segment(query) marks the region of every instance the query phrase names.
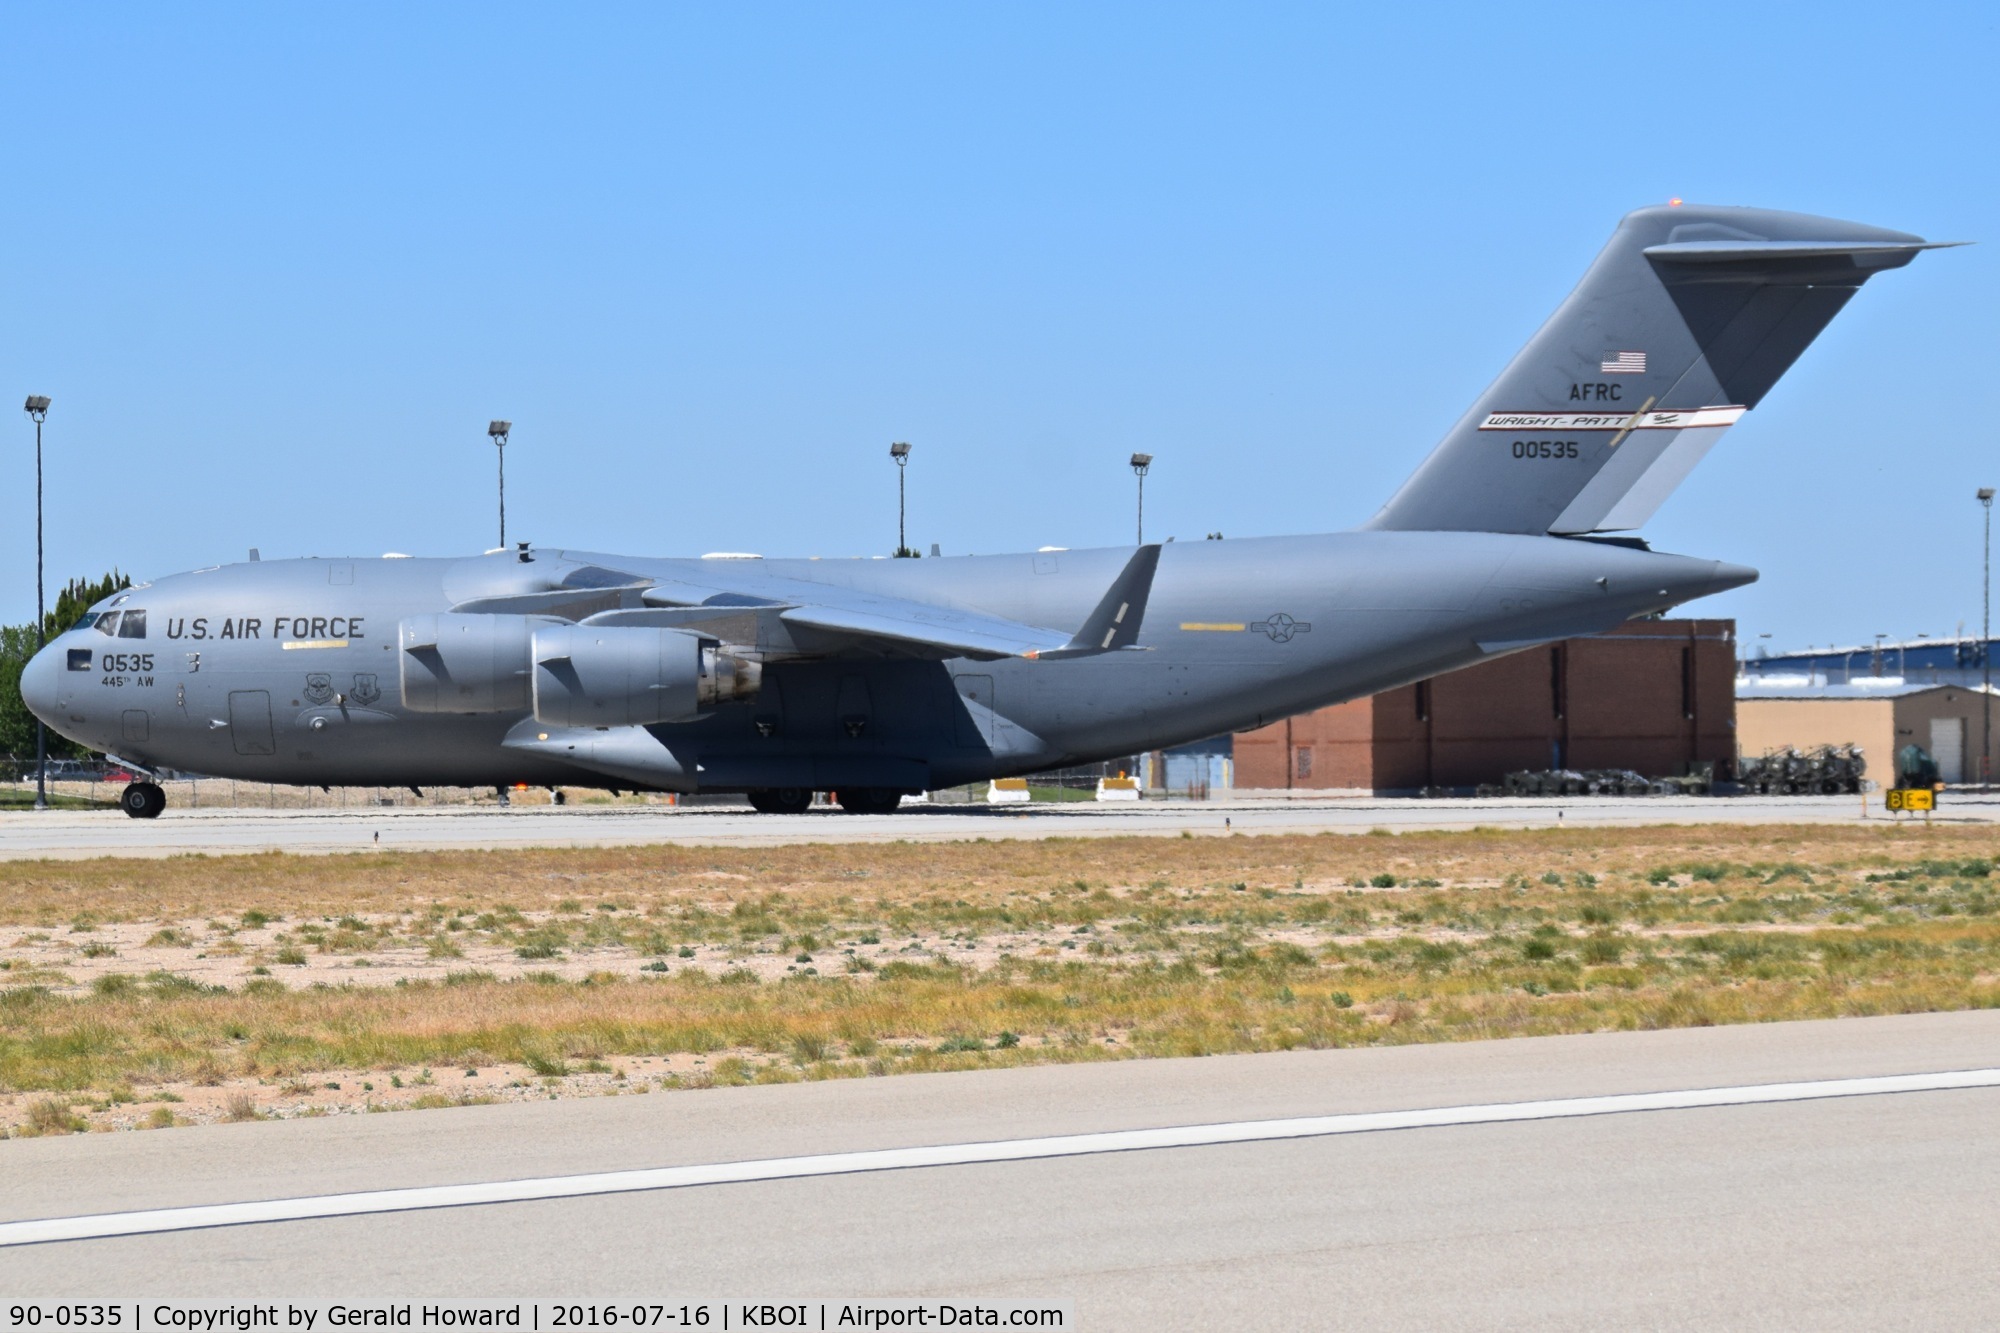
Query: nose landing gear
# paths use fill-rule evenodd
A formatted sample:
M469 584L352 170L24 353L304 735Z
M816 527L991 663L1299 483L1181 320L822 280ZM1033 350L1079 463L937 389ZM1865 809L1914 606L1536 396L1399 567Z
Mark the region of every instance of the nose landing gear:
M120 796L120 808L131 818L148 819L157 818L166 806L166 797L162 788L152 782L134 782L125 787Z

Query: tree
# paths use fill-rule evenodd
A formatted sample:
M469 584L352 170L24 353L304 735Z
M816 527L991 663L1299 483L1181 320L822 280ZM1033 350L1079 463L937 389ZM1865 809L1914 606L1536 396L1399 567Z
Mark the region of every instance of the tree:
M91 606L116 592L131 587L131 578L115 570L95 581L71 579L59 593L54 608L45 616L45 633L50 639L70 628Z
M36 751L36 720L20 696L20 678L23 669L36 650L36 635L31 625L0 627L0 753L19 761L33 762ZM95 580L71 579L58 594L54 608L45 616L44 633L51 638L72 626L91 605L132 584L130 578L115 571ZM51 731L48 738L48 752L52 758L82 757L90 752Z
M19 684L23 666L35 650L35 638L31 627L21 626L0 627L0 754L17 760L23 758L32 760L36 751L36 721L21 699Z

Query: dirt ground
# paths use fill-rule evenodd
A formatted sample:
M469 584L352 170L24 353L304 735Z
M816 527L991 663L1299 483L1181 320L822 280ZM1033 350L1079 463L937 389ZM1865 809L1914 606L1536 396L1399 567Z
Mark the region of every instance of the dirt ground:
M1974 828L1704 827L1688 828L923 844L181 858L0 864L0 1124L16 1134L157 1127L208 1120L336 1114L540 1097L645 1093L751 1081L870 1076L904 1070L1946 1008L2000 1003L2000 890L1994 834Z

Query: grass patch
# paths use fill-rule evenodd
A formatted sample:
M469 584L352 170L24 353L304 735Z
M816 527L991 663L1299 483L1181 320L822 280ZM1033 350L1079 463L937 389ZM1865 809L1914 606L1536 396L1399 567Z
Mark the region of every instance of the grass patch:
M54 1097L42 1097L29 1104L23 1128L27 1136L59 1135L85 1131L87 1123L75 1114L69 1101Z
M585 1079L627 1057L681 1058L673 1087L1059 1061L1378 1044L2000 1006L2000 918L1987 830L1754 827L1168 839L771 848L682 848L0 864L0 1092L17 1096L18 1133L50 1133L115 1103L116 1089L190 1083L239 1092L252 1081L319 1087L331 1075L396 1091L393 1071L520 1066L538 1079ZM342 969L338 984L281 973L308 952L397 954L434 970L393 985ZM68 981L26 953L109 960L108 932L123 943L125 968ZM281 924L284 934L213 973L231 931ZM511 955L548 965L511 980L478 965Z

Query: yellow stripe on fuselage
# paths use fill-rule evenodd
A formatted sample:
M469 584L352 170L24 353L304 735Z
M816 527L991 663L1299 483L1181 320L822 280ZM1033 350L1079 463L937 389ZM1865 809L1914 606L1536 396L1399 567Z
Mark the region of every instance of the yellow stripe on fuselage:
M1240 632L1246 630L1246 624L1238 622L1229 623L1211 622L1182 622L1179 627L1183 631L1227 632Z
M321 639L317 640L291 641L282 643L281 648L286 651L298 649L319 649L342 648L349 646L349 641L345 639Z

